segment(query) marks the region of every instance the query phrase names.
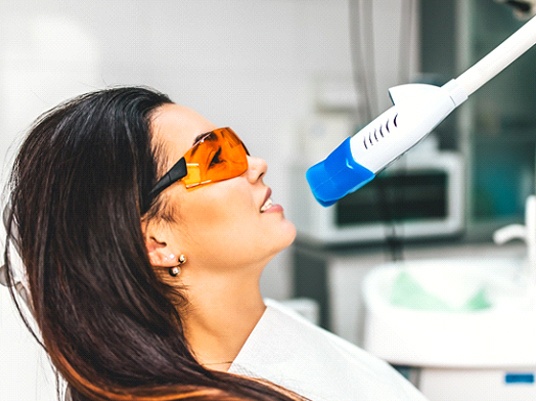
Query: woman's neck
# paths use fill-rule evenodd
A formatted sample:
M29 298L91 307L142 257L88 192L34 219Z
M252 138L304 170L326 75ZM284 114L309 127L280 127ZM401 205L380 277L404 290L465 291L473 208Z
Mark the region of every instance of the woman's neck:
M187 310L182 313L186 338L197 360L209 369L218 370L227 370L240 351L245 342L266 309L260 290L258 281L244 280L229 280L229 278L217 277L204 280L203 286L194 288L190 286L187 291L188 305Z

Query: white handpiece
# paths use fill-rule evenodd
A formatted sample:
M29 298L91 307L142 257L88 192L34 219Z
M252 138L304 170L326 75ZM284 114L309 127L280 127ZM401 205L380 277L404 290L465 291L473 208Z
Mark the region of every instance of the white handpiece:
M324 160L309 168L306 176L314 196L322 206L330 206L346 195L358 189L373 179L378 173L420 141L475 91L495 76L536 43L536 18L535 16L485 57L457 78L440 87L423 84L407 84L388 89L394 105L353 136L344 141Z

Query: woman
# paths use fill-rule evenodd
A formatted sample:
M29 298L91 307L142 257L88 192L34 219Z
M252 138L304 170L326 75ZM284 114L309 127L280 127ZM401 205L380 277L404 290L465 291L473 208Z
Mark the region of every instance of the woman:
M174 104L167 96L146 88L114 88L87 94L70 101L43 115L32 127L16 158L10 184L10 210L7 221L9 241L16 242L26 271L27 288L43 344L60 375L66 379L71 400L300 400L304 397L316 400L364 399L385 400L421 400L421 395L387 366L327 332L306 323L275 305L266 307L259 289L260 274L270 259L294 241L295 227L283 216L283 209L271 201L271 190L262 182L268 168L262 159L252 157L231 128L219 128L191 109ZM14 282L8 268L8 281Z

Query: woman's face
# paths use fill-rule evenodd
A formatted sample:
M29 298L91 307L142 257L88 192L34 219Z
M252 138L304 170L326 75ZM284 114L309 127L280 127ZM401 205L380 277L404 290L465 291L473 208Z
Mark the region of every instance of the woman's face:
M174 223L169 223L172 228L165 243L177 254L183 253L188 259L188 265L193 266L197 269L207 269L217 274L255 264L262 267L280 251L291 244L297 234L294 225L285 218L282 207L274 203L267 209L272 190L262 182L267 169L266 162L259 158L248 156L248 168L246 172L237 177L187 190L180 181L172 185L161 194L164 203L173 216ZM162 145L167 158L166 170L175 164L192 146L199 135L214 130L216 126L192 110L179 105L167 104L156 110L152 120L153 141Z

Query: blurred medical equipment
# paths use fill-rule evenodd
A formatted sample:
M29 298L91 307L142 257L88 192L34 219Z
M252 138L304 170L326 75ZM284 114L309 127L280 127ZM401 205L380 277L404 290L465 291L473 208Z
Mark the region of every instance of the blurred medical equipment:
M300 163L292 166L292 182L296 184L293 193L293 219L299 229L301 239L325 245L383 242L387 240L393 226L398 239L403 240L428 238L455 237L462 234L464 227L464 199L465 187L463 158L459 152L451 151L439 151L436 137L430 136L425 139L422 149L414 149L399 160L394 162L371 183L360 190L352 193L337 202L333 207L325 208L318 204L313 197L307 196L308 188L304 185L297 185L303 178L307 166Z
M310 167L306 174L309 185L317 201L324 206L330 206L343 197L365 185L390 164L418 143L474 92L500 72L536 43L536 18L533 18L491 52L457 78L450 81L441 87L424 84L408 84L391 88L389 92L394 105L354 135L346 139L324 160Z
M530 195L526 200L524 225L509 225L496 231L493 238L497 244L503 244L513 239L522 239L526 244L526 256L521 256L522 247L498 250L488 247L481 248L472 246L465 256L414 259L401 262L383 263L372 268L364 278L362 288L366 314L362 348L395 365L404 367L404 371L430 400L455 400L459 401L496 400L522 401L536 399L536 348L533 343L536 330L536 196Z

